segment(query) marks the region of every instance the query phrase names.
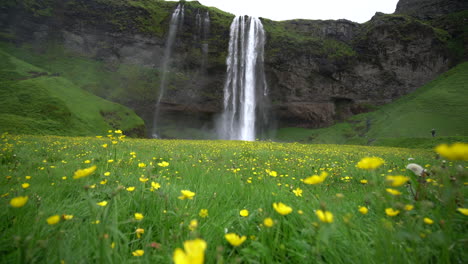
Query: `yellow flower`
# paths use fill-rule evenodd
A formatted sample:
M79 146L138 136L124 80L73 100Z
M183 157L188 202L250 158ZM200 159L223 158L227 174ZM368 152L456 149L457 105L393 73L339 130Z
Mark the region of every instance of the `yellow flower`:
M62 215L62 218L65 220L70 220L75 216L71 215Z
M105 171L104 176L110 176L111 173L110 172L106 172Z
M108 146L108 144L103 144L102 146L103 148L107 148Z
M188 190L181 190L182 195L177 198L183 200L188 199L193 199L193 198L195 195L195 193Z
M165 161L163 161L159 163L156 164L161 167L165 167L169 166L169 163Z
M135 213L134 216L135 220L138 220L139 221L143 219L144 217L144 215L140 213Z
M57 224L60 220L60 216L58 215L55 215L48 217L46 220L49 225L53 225Z
M105 179L100 182L101 185L105 185L107 183L107 179Z
M99 202L96 204L102 207L104 207L109 203L107 201L101 201L103 202Z
M457 212L458 211L463 214L463 215L468 216L468 208L457 208Z
M126 188L127 191L132 192L135 190L135 187L131 186L133 187L130 187Z
M290 214L293 210L292 208L280 202L278 203L273 203L273 207L276 211L277 212L282 215L286 215Z
M364 206L360 206L358 210L361 214L365 214L364 215L368 213L368 208Z
M149 179L144 177L140 177L139 180L140 182L144 182L143 183L148 181Z
M27 202L28 200L28 196L21 196L13 198L12 198L10 202L10 205L15 208L19 208L24 206Z
M189 240L184 242L184 250L177 248L174 252L173 256L173 260L175 264L204 264L204 258L205 252L207 245L205 241L201 239L196 239L194 240Z
M448 159L453 160L463 160L468 161L468 144L466 143L455 143L451 145L444 144L438 145L435 149L436 152L442 156Z
M24 183L21 185L23 189L25 189L29 188L30 184L28 183Z
M410 204L404 206L404 210L409 211L413 210L414 206Z
M317 210L315 213L319 219L321 221L325 223L332 223L333 221L333 214L331 212L327 211Z
M328 173L324 171L322 171L320 175L314 175L307 178L302 181L306 184L312 185L321 183L325 180L328 175Z
M247 217L249 215L249 211L245 209L244 209L240 211L240 216L245 217Z
M87 164L91 163L91 161L89 160L85 160L84 163Z
M386 180L390 183L392 187L398 187L403 185L411 178L404 176L399 176L401 175L395 176L390 176L390 175L386 177Z
M208 215L208 209L201 209L199 213L199 216L203 218L207 217Z
M266 171L269 175L273 177L277 177L277 175L278 175L276 171L272 171L267 169Z
M143 168L145 168L147 165L144 163L138 163L138 167Z
M294 194L299 197L302 197L302 194L303 190L298 187L299 188L297 188L294 190L293 191Z
M32 178L31 176L25 176L25 179L28 180Z
M267 227L271 227L275 224L274 223L273 219L268 217L269 218L265 218L263 222L263 224Z
M122 130L115 130L114 133L118 134L122 134Z
M194 219L190 221L189 225L189 229L192 231L193 231L198 227L198 223L197 219Z
M365 157L358 162L356 166L359 168L364 169L370 170L375 169L381 166L384 162L384 160L378 157Z
M359 183L363 184L367 184L368 182L369 181L364 179L359 181L361 182Z
M144 255L144 250L139 249L141 250L136 250L132 252L132 255L135 256L139 257Z
M392 217L397 215L401 212L399 210L395 210L392 208L387 208L386 207L385 212L387 215Z
M394 195L400 195L403 194L399 191L394 189L388 188L386 188L386 191L391 194Z
M240 237L240 236L234 233L229 233L225 235L225 239L233 246L236 247L240 245L245 241L247 237L245 236Z
M137 238L140 238L143 233L144 235L145 230L141 228L137 228L136 231Z
M151 187L157 190L158 189L162 186L160 184L155 182L151 182Z
M74 174L73 179L77 179L89 176L90 175L96 170L97 166L95 164L94 166L84 169L80 169L74 172Z
M430 225L434 223L434 221L432 219L425 217L423 220L425 224L426 224Z
M115 162L114 161L113 159L110 159L106 162L111 163Z

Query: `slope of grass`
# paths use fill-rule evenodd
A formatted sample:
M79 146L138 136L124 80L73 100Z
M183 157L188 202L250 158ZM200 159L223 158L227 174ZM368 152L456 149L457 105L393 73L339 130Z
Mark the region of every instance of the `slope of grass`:
M92 135L107 129L122 129L132 134L141 134L144 129L144 123L132 110L93 95L81 89L67 79L53 74L41 68L34 66L12 56L4 51L0 50L0 100L0 131L5 132L35 134L76 135Z
M466 138L468 134L468 92L468 62L465 62L448 71L429 83L421 87L414 92L405 96L372 112L355 116L346 121L327 128L313 130L296 128L280 129L277 136L278 140L320 143L359 144L379 144L383 142L389 143L393 139L405 139L409 141L413 138L420 138L421 145L433 145L431 135L431 128L437 129L436 136Z
M145 139L85 138L2 135L0 139L0 233L0 263L171 263L175 248L183 248L184 241L198 238L206 241L205 263L463 263L467 259L466 240L468 217L456 209L466 207L467 188L462 185L467 180L466 161L443 162L432 151L368 146L285 144L268 142L153 140ZM386 162L374 170L359 169L355 165L365 156L379 156ZM432 172L428 177L417 177L406 169L408 156ZM394 186L385 180L386 175L404 175L412 184ZM245 242L233 247L225 238L227 232L245 237ZM73 179L74 171L95 166L95 172L83 178ZM308 185L302 179L327 173L322 183ZM18 196L29 197L23 207L11 207L10 202ZM273 203L281 202L292 209L288 212L275 210ZM182 200L182 190L191 191L194 197ZM319 217L319 209L333 216L325 219ZM241 210L247 210L248 214L240 215ZM386 213L391 208L396 214ZM264 219L272 219L268 225Z

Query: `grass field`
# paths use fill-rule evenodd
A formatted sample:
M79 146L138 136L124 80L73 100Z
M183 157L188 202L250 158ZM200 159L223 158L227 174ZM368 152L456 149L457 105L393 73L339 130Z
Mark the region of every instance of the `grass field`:
M348 120L330 127L320 129L286 128L279 129L277 139L284 141L297 141L313 143L360 144L378 144L398 146L405 140L412 142L411 147L425 147L435 145L430 133L432 128L436 129L438 137L458 137L454 139L446 139L453 141L467 140L468 132L468 108L466 102L468 102L468 62L464 62L444 73L434 80L419 88L413 92L379 108L375 111L354 116Z
M339 145L306 145L294 143L125 139L113 132L100 138L82 138L43 136L19 136L3 134L0 145L0 198L1 209L0 263L171 263L176 248L183 248L185 241L195 241L191 252L188 243L184 251L177 250L177 263L202 263L197 261L185 262L186 253L198 261L204 253L196 254L203 244L198 238L206 242L205 263L463 263L468 257L466 250L468 221L467 212L458 208L466 208L467 161L442 161L433 150ZM374 169L363 169L356 165L365 157L378 157L384 160L383 165ZM424 166L431 174L426 177L418 177L405 168L410 161ZM385 181L388 175L408 177L411 185ZM230 233L241 235L240 240L228 242L225 236ZM27 197L27 202L22 201L16 197ZM278 203L287 205L283 209ZM77 179L73 176L87 176Z

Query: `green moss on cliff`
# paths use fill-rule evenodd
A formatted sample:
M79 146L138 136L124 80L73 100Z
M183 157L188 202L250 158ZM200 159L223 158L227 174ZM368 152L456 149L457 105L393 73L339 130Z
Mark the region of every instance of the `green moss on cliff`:
M21 60L0 49L0 124L1 122L0 132L22 133L30 134L79 135L91 135L100 134L109 129L121 129L135 135L143 135L144 126L143 122L133 111L120 105L102 99L82 90L67 79L51 73L39 67L36 67Z

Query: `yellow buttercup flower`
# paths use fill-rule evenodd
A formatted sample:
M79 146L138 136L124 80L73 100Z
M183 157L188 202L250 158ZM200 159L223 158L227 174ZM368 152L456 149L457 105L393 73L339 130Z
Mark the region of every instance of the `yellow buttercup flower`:
M468 161L468 144L466 143L455 143L451 145L444 144L438 145L435 149L436 152L442 156L448 159L453 160L461 160Z
M144 163L138 163L138 167L143 168L145 168L147 165Z
M196 219L194 219L190 221L189 225L189 229L192 231L194 231L198 226L198 220Z
M141 228L137 228L135 234L136 232L137 238L140 238L143 233L144 235L145 230Z
M196 239L194 240L189 240L184 242L184 250L177 248L174 252L173 256L173 260L175 264L203 264L204 262L205 251L207 247L207 243L201 239Z
M65 220L70 220L75 216L71 215L62 215L62 218Z
M333 221L333 214L330 212L329 211L317 210L315 213L319 219L321 221L325 223L332 223Z
M28 183L24 183L21 185L23 189L26 189L30 187L30 184Z
M409 211L410 211L414 209L414 206L410 204L404 206L404 210Z
M158 183L156 182L151 182L151 186L152 188L157 190L158 189L162 186Z
M388 188L386 188L386 191L391 194L394 195L400 195L403 194L399 191L394 189Z
M273 207L275 210L277 212L282 215L286 215L290 214L293 210L292 208L280 202L278 203L273 203Z
M195 193L188 190L181 190L182 195L177 198L183 200L188 199L193 199L193 198L195 195Z
M241 215L239 216L246 217L249 215L249 211L245 209L241 210L239 214Z
M386 177L386 179L390 184L393 187L398 187L403 185L411 178L404 176L399 175L397 176L390 176L390 175Z
M143 219L144 217L144 215L140 213L135 213L134 216L135 220L138 220L139 221Z
M111 173L110 172L106 172L105 171L104 176L110 176Z
M369 181L364 179L359 181L361 182L359 183L363 184L367 184L368 182Z
M107 206L108 202L106 201L101 201L103 202L99 202L96 204L100 206L103 207Z
M203 218L207 217L208 215L208 209L201 209L199 213L199 216Z
M302 194L303 190L298 187L299 188L297 188L294 190L293 191L294 194L299 197L302 197Z
M236 247L240 245L245 241L247 237L245 236L240 237L240 236L234 233L229 233L225 235L225 239L233 246Z
M435 222L433 220L427 217L426 216L423 220L425 224L431 225Z
M164 161L161 162L156 164L161 167L166 167L170 165L168 162Z
M365 157L358 162L356 166L359 168L364 169L370 170L375 169L381 166L384 162L384 160L378 157Z
M23 207L27 202L28 200L28 196L18 196L20 197L16 197L12 199L11 198L10 204L12 207L17 208Z
M135 187L131 186L131 187L126 188L127 191L132 192L135 190Z
M141 250L136 250L132 252L132 255L135 256L139 257L144 255L144 250L139 249Z
M324 171L322 171L320 175L314 175L304 179L303 182L306 184L312 185L321 183L325 180L328 175L328 173Z
M368 208L364 206L360 206L358 210L360 213L364 215L368 213Z
M267 227L271 227L275 224L274 223L273 219L268 217L269 218L265 218L263 222L263 224Z
M401 212L399 210L395 210L392 208L387 208L386 207L385 212L387 215L392 217L397 215Z
M149 179L145 177L141 177L140 176L139 181L144 183L148 181Z
M458 211L463 214L463 215L468 216L468 208L457 208L457 212Z
M89 176L90 175L96 170L97 166L95 164L94 166L84 169L80 169L74 172L74 174L73 179L77 179Z
M48 217L46 220L49 225L53 225L57 224L60 220L60 216L58 215L55 215Z

